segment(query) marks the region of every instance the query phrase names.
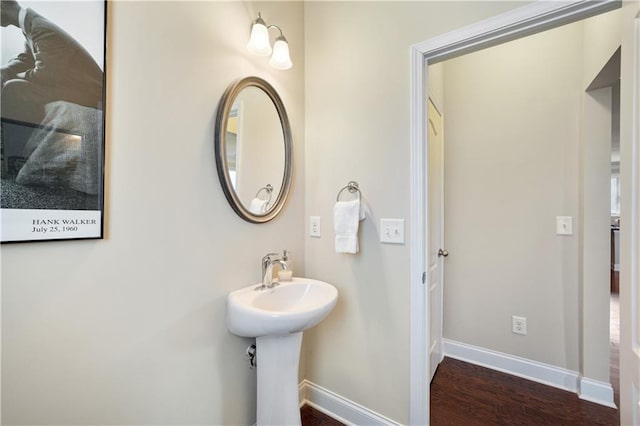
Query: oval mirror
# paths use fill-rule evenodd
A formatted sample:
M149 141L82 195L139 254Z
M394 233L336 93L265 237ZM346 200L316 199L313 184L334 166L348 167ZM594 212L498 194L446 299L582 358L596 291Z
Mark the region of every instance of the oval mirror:
M290 187L292 175L292 140L289 122L283 103L275 89L266 81L257 77L246 77L232 83L223 94L217 110L215 136L215 152L218 176L225 195L234 211L242 218L253 223L263 223L275 218L284 206Z

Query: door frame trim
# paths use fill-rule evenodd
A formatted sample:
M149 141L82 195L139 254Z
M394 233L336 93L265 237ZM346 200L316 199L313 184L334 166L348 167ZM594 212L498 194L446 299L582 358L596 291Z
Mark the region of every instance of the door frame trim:
M477 23L436 37L411 46L410 53L411 64L410 115L410 218L412 229L409 245L410 257L410 425L425 425L429 423L429 332L430 328L429 317L428 282L422 283L422 277L428 265L426 248L428 239L427 178L427 135L425 131L426 103L428 96L428 65L467 53L509 41L612 10L621 7L621 2L617 0L591 1L584 0L571 0L560 2L538 1ZM634 233L631 238L633 242L621 250L630 250L631 260L638 259L638 235ZM638 185L633 181L628 199L637 214ZM638 160L635 155L630 161L633 170L638 170ZM632 142L636 150L638 141L635 137ZM631 287L636 287L634 280Z
M639 424L640 418L640 397L638 393L640 386L640 283L640 191L638 187L640 180L640 95L640 12L635 17L633 24L633 53L629 58L631 71L635 78L629 85L631 89L632 110L629 117L630 121L629 146L627 151L631 157L631 165L626 172L621 167L621 184L625 184L625 177L629 177L629 191L631 196L628 204L621 203L621 217L628 222L629 232L625 241L625 234L621 234L621 249L620 294L627 297L628 301L621 302L620 358L621 362L620 403L621 408L628 402L631 406L627 412L621 413L621 423ZM635 8L640 10L640 0L634 0ZM622 366L629 365L631 371L623 371ZM629 257L624 256L624 251L628 246L629 252ZM623 134L621 128L621 154L623 146ZM622 388L626 381L630 388ZM628 266L622 263L629 258ZM625 315L630 324L623 320ZM631 356L632 360L627 361L627 356ZM627 195L623 188L622 196ZM628 215L624 216L627 211Z

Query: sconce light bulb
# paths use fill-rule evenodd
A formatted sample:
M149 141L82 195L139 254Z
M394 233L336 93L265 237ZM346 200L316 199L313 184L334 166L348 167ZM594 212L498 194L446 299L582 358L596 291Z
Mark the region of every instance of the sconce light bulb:
M275 68L281 70L286 70L292 68L292 63L290 57L288 44L284 36L281 35L277 38L273 48L273 54L270 60L270 65Z
M253 23L251 31L250 39L247 45L247 48L251 53L262 56L267 56L271 54L272 50L269 39L269 35L267 27L264 21L259 16Z

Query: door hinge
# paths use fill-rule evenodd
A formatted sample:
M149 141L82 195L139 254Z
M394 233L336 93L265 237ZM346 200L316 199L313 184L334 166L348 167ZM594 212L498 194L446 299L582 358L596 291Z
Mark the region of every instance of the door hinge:
M423 272L422 277L421 279L423 284L425 284L426 280L426 272Z

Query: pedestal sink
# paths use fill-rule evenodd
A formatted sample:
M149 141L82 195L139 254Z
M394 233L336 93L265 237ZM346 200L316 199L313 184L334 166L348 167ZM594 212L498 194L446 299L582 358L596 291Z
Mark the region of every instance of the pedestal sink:
M255 337L258 357L257 378L257 425L300 425L300 416L298 396L298 373L299 357L303 331L319 323L335 306L338 294L335 287L325 282L303 278L293 278L274 287L261 290L256 289L260 284L249 286L230 293L227 298L227 326L233 334L244 337Z

